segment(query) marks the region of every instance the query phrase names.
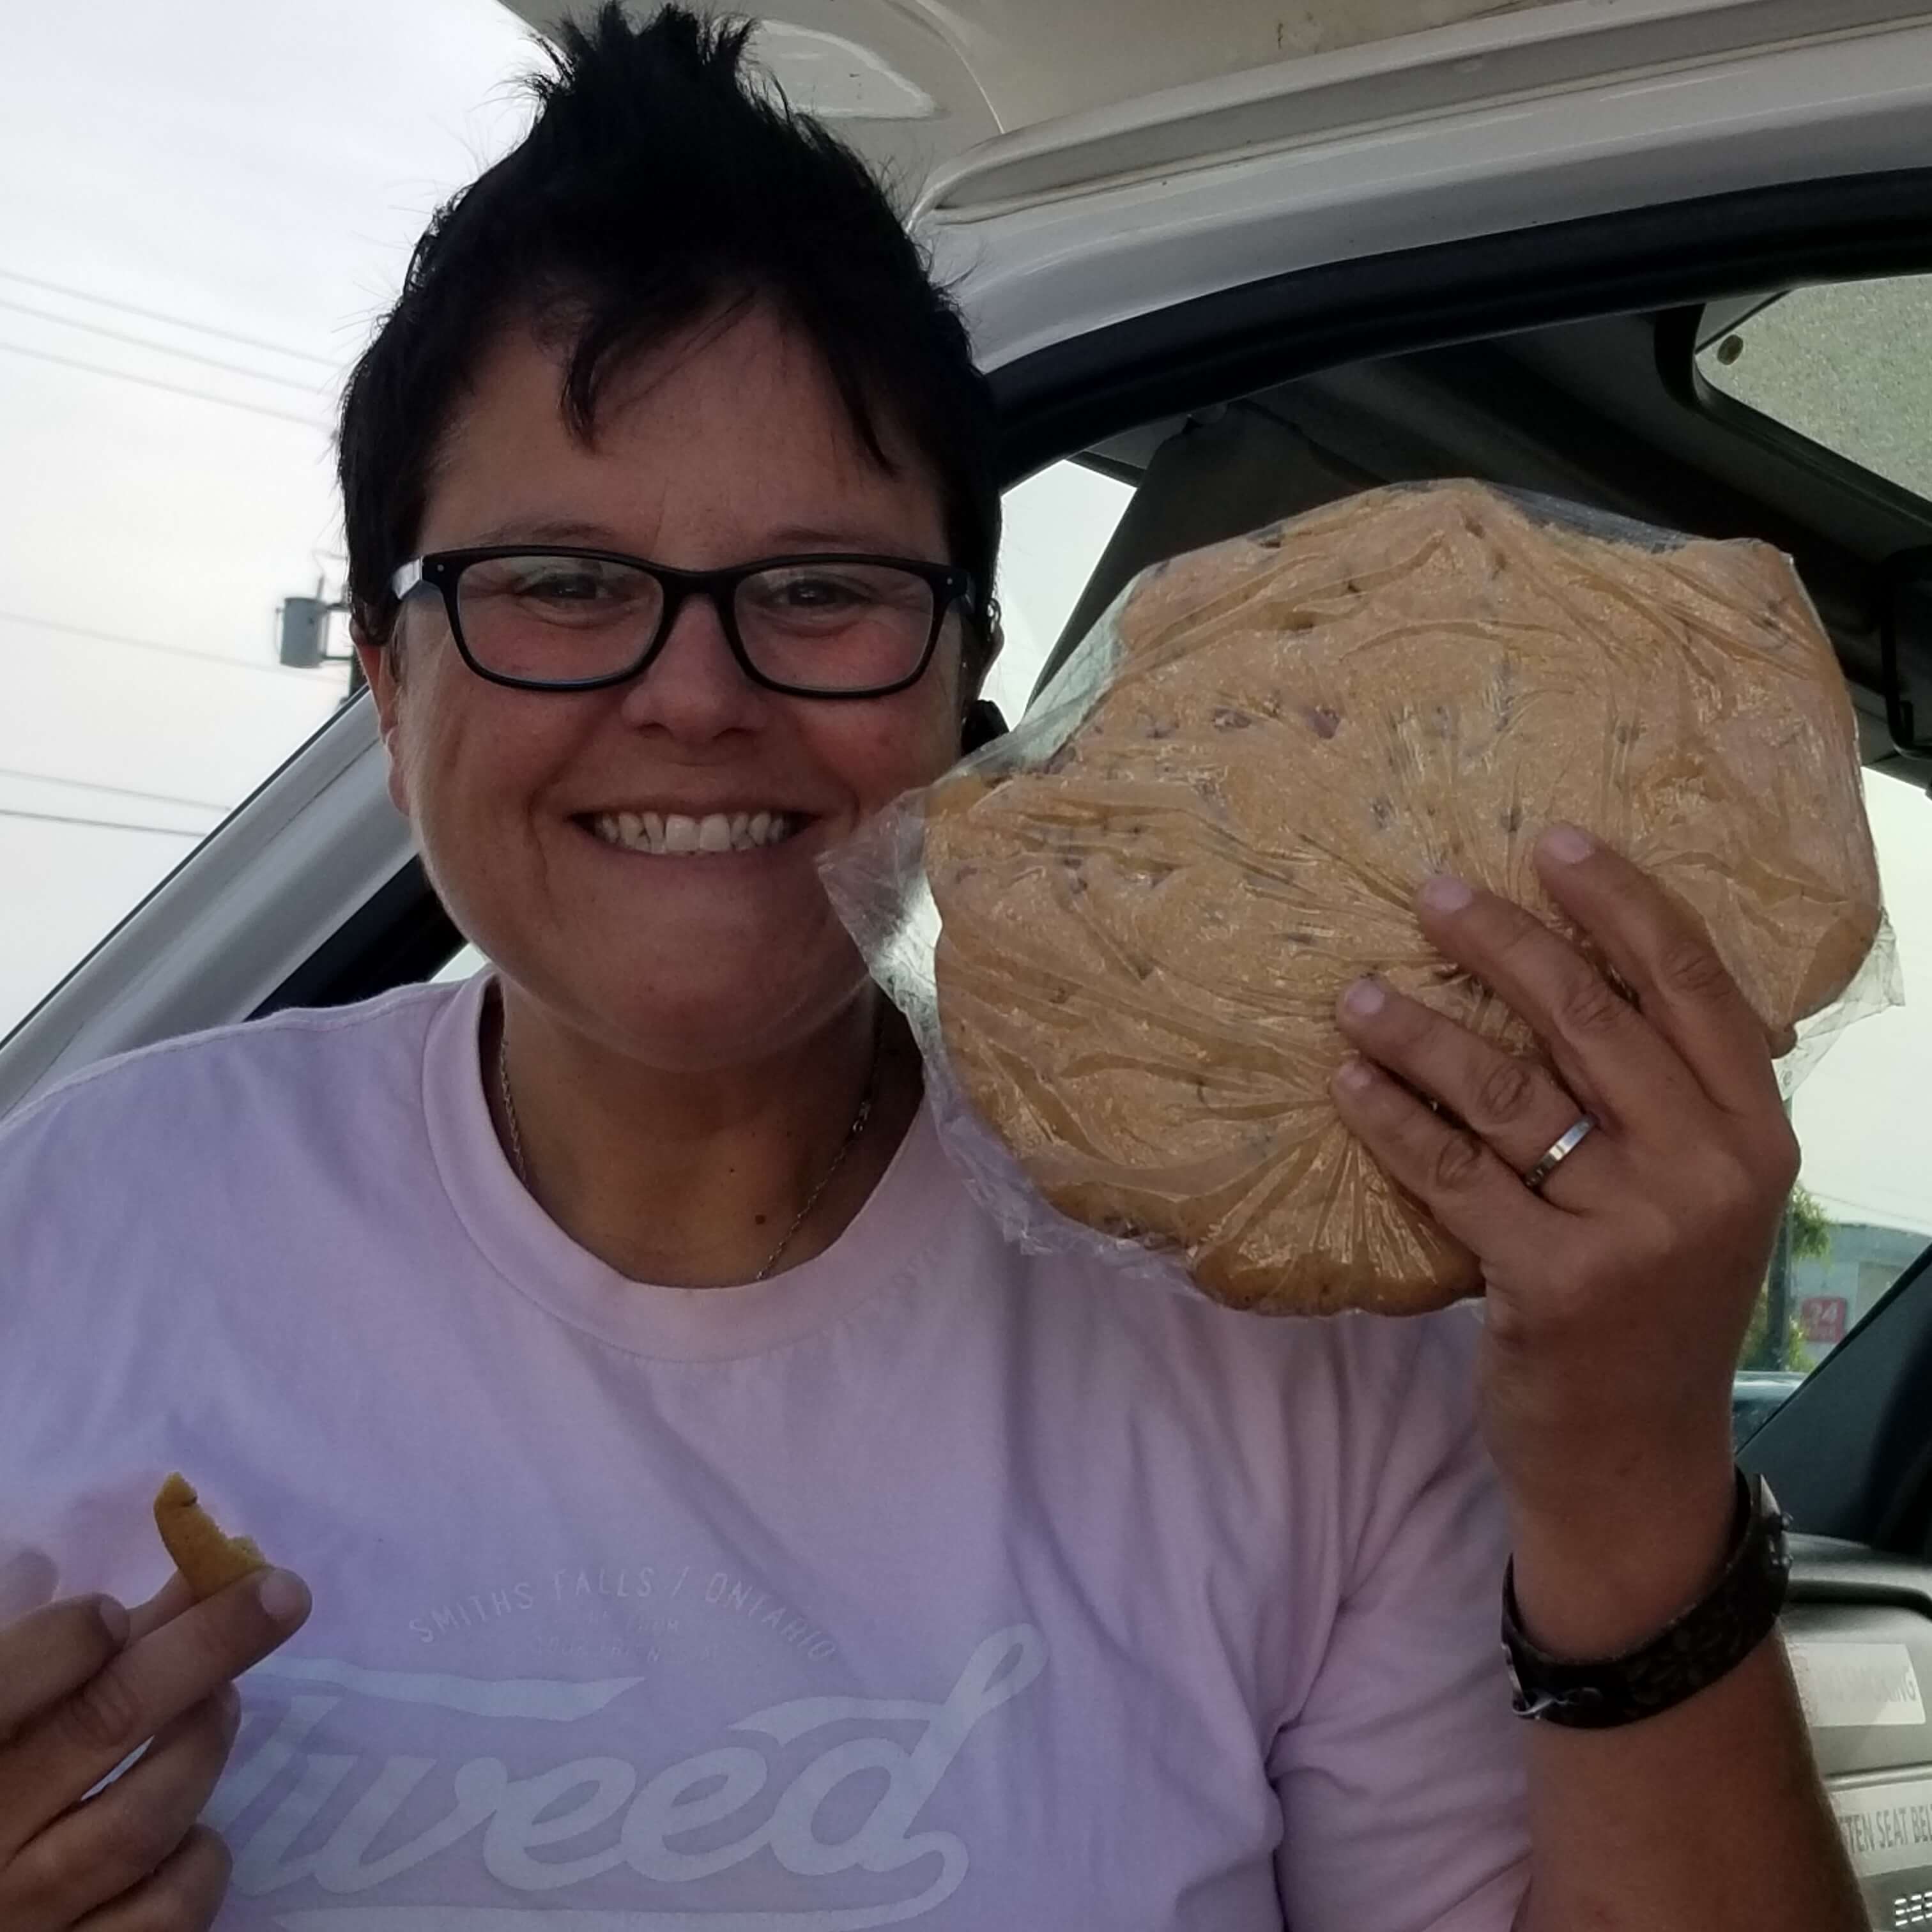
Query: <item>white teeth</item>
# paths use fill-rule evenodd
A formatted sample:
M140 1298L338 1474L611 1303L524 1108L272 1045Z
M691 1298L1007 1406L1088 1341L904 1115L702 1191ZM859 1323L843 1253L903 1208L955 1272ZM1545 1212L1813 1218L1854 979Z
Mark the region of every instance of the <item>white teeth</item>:
M626 849L658 855L747 850L781 843L796 830L796 821L786 814L761 811L754 814L709 814L700 820L685 814L623 812L601 814L591 820L591 829L602 842Z

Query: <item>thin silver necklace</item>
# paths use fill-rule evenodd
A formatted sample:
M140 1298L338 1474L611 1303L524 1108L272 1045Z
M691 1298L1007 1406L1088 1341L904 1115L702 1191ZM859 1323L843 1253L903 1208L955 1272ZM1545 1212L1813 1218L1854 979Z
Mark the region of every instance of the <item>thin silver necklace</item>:
M866 1084L841 1147L804 1204L753 1280L761 1282L767 1279L840 1170L852 1148L865 1130L872 1108L878 1067L880 1028L875 1025ZM509 1082L507 1058L507 1029L500 1031L497 1062L498 1084L508 1135L512 1165L520 1184L528 1191L529 1182L518 1123Z

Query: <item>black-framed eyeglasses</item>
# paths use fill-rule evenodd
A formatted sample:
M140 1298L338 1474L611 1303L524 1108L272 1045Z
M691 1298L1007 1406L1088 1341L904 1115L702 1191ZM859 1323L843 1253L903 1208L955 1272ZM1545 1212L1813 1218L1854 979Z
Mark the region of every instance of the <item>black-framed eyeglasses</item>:
M399 601L428 588L440 592L458 651L474 673L499 685L530 690L586 690L625 682L641 674L659 652L686 601L695 594L710 599L734 658L754 684L789 694L831 698L884 697L914 684L928 666L953 606L985 622L971 572L926 561L863 554L829 553L778 556L711 572L679 570L624 554L566 546L489 545L430 553L401 567L392 581Z

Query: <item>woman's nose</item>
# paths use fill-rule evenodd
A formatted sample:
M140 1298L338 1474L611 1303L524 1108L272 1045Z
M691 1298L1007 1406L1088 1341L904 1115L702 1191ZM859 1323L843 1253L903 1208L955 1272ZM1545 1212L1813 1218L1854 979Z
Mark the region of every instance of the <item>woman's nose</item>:
M750 728L759 721L768 695L746 675L733 652L716 607L710 597L693 594L685 598L657 652L646 668L625 690L621 708L625 722L637 729L656 726L679 737L707 738L735 728Z

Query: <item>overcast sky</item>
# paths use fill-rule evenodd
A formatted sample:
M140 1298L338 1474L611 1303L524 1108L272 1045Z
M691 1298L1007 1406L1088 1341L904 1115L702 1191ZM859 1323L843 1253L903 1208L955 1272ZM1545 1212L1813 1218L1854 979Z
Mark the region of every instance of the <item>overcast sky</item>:
M408 248L436 200L512 139L522 110L502 83L524 62L521 31L495 0L330 0L329 4L264 7L254 0L92 0L87 7L12 9L0 79L0 866L9 912L0 925L0 1031L328 714L343 688L343 672L282 670L274 662L273 614L282 597L338 581L338 524L328 473L328 422L339 377L395 289Z
M274 664L273 614L283 597L339 584L339 529L329 476L327 425L339 376L394 294L410 245L435 203L513 140L526 110L507 79L530 64L523 29L495 0L347 0L270 8L256 0L92 0L87 7L13 9L0 88L0 670L7 680L0 724L0 1034L235 802L327 717L344 686L340 669L300 673ZM1924 1110L1932 1084L1932 1022L1918 1003L1853 1028L1801 1092L1797 1108L1808 1182L1840 1215L1932 1231ZM997 692L1014 713L1120 508L1118 486L1063 468L1016 492L1003 590L1012 644ZM1873 808L1908 980L1932 987L1932 802L1895 783L1876 788Z

